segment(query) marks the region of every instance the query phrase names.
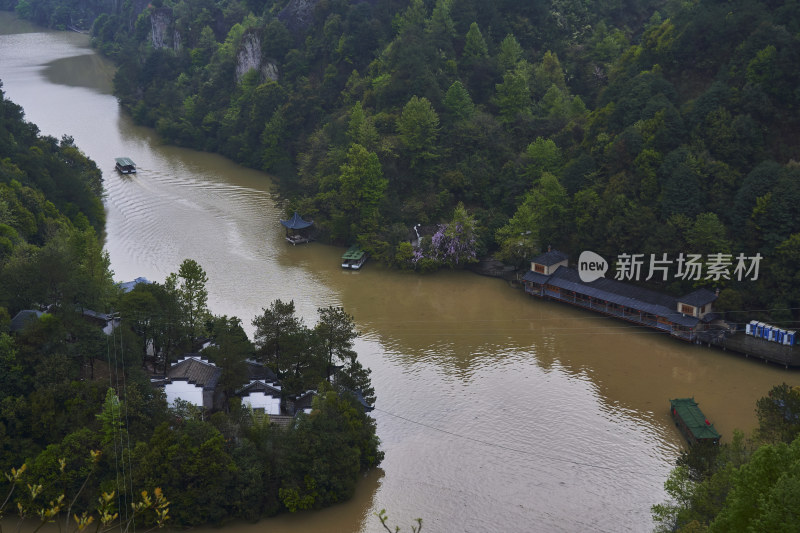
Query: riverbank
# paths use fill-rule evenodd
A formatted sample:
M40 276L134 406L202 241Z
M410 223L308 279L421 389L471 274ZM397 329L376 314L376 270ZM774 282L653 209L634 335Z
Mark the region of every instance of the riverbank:
M651 530L650 505L664 500L663 483L684 441L669 417L667 398L695 396L726 440L736 429L751 430L756 426L753 404L778 382L800 383L792 373L716 350L690 345L582 310L535 300L520 291L507 290L507 282L456 270L420 275L388 269L375 262L356 272L340 268L341 247L323 245L295 246L287 245L278 219L286 218L267 176L211 154L164 145L152 130L135 126L110 93L110 72L95 67L99 59L89 48L84 35L35 31L0 36L0 77L10 98L24 106L28 118L50 136L73 135L78 146L103 167L108 217L106 246L117 281L132 280L140 275L159 282L190 256L208 272L209 305L214 313L242 317L244 327L274 299L294 300L299 315L312 322L318 307L341 306L354 316L360 333L355 346L363 365L370 367L378 401L374 415L386 455L380 471L360 481L353 500L321 512L278 517L254 525L234 524L222 528L229 533L248 533L273 525L282 532L381 532L373 513L386 508L392 522L406 529L418 515L425 519L425 530L514 531L535 523L544 530ZM127 154L139 164L138 176L123 179L113 169L113 155Z
M571 294L571 298L565 297L562 291L557 292L545 291L542 285L545 281L545 277L528 282L524 281L529 272L522 272L493 258L485 258L467 268L476 274L503 279L513 287L524 289L529 294L554 302L566 303L596 313L655 329L693 343L735 352L747 358L753 357L771 363L781 365L786 369L800 367L800 347L796 345L785 345L744 334L744 328L727 322L717 315L709 308L706 312L709 319L696 331L689 330L684 327L676 333L669 321L651 314L654 310L652 304L643 304L652 318L646 320L641 312L632 311L627 317L622 309L598 297L598 288L584 287L585 291L594 295L578 297L574 291L565 291ZM628 292L632 293L640 289L621 283L616 283L617 290L622 292L623 300L636 307L635 300ZM682 305L673 303L664 312L680 317L676 311ZM645 289L644 294L649 294L658 299L668 299L667 295L662 296ZM583 285L579 282L569 284L576 290Z

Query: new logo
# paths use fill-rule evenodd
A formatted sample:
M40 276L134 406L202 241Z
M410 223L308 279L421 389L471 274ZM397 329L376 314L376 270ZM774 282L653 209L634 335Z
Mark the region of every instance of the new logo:
M605 276L609 266L607 262L603 257L596 253L591 251L584 251L579 255L578 266L578 271L581 281L588 283Z

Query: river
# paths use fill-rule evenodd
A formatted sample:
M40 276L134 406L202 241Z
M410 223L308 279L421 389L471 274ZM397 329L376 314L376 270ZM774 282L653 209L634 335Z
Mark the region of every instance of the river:
M133 125L111 94L112 64L91 51L86 35L41 30L0 12L0 74L7 97L24 107L26 118L50 136L69 135L103 170L107 216L106 246L118 282L141 276L160 282L186 258L196 259L208 274L209 306L214 313L240 317L250 333L252 319L275 299L294 300L307 325L315 323L317 307L341 304L354 318L361 334L356 345L361 361L371 368L378 401L374 413L386 458L380 468L366 475L351 501L320 512L281 516L256 523L225 526L227 533L286 532L383 532L374 514L385 507L392 523L409 532L415 517L423 517L425 531L509 532L514 531L651 531L650 506L665 499L663 484L683 443L669 416L668 398L694 396L726 440L736 428L748 431L755 427L754 402L778 383L800 384L799 374L716 350L705 349L560 304L535 300L501 281L456 271L423 276L390 270L370 262L360 272L342 271L338 260L344 250L316 243L294 247L285 243L279 219L283 214L268 175L235 165L219 156L163 145L152 130ZM123 177L114 171L114 157L129 156L138 164L139 173Z

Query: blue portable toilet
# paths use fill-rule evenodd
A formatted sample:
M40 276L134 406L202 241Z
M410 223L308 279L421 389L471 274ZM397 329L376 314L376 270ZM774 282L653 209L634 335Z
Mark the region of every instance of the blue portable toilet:
M796 334L796 332L792 330L793 331L788 331L786 332L786 336L784 342L785 345L787 345L791 346L795 344Z
M774 337L773 341L782 344L784 340L786 333L786 331L781 329L776 329L774 332Z
M763 338L764 334L765 327L766 325L762 322L758 322L756 328L756 332L755 336L759 338Z
M756 332L756 328L757 322L758 321L752 320L746 325L745 333L748 335L754 336Z

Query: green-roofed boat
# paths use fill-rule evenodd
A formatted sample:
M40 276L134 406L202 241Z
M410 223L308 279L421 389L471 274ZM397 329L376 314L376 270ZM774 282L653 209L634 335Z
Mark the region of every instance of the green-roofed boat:
M671 413L676 425L687 440L691 446L701 442L709 442L715 444L719 444L720 435L699 408L697 402L692 398L670 399L671 409Z
M115 167L120 173L125 174L136 173L136 166L134 162L130 158L124 157L116 158L115 159L116 164Z
M342 257L342 268L357 270L361 268L367 259L367 254L357 246L353 244Z

